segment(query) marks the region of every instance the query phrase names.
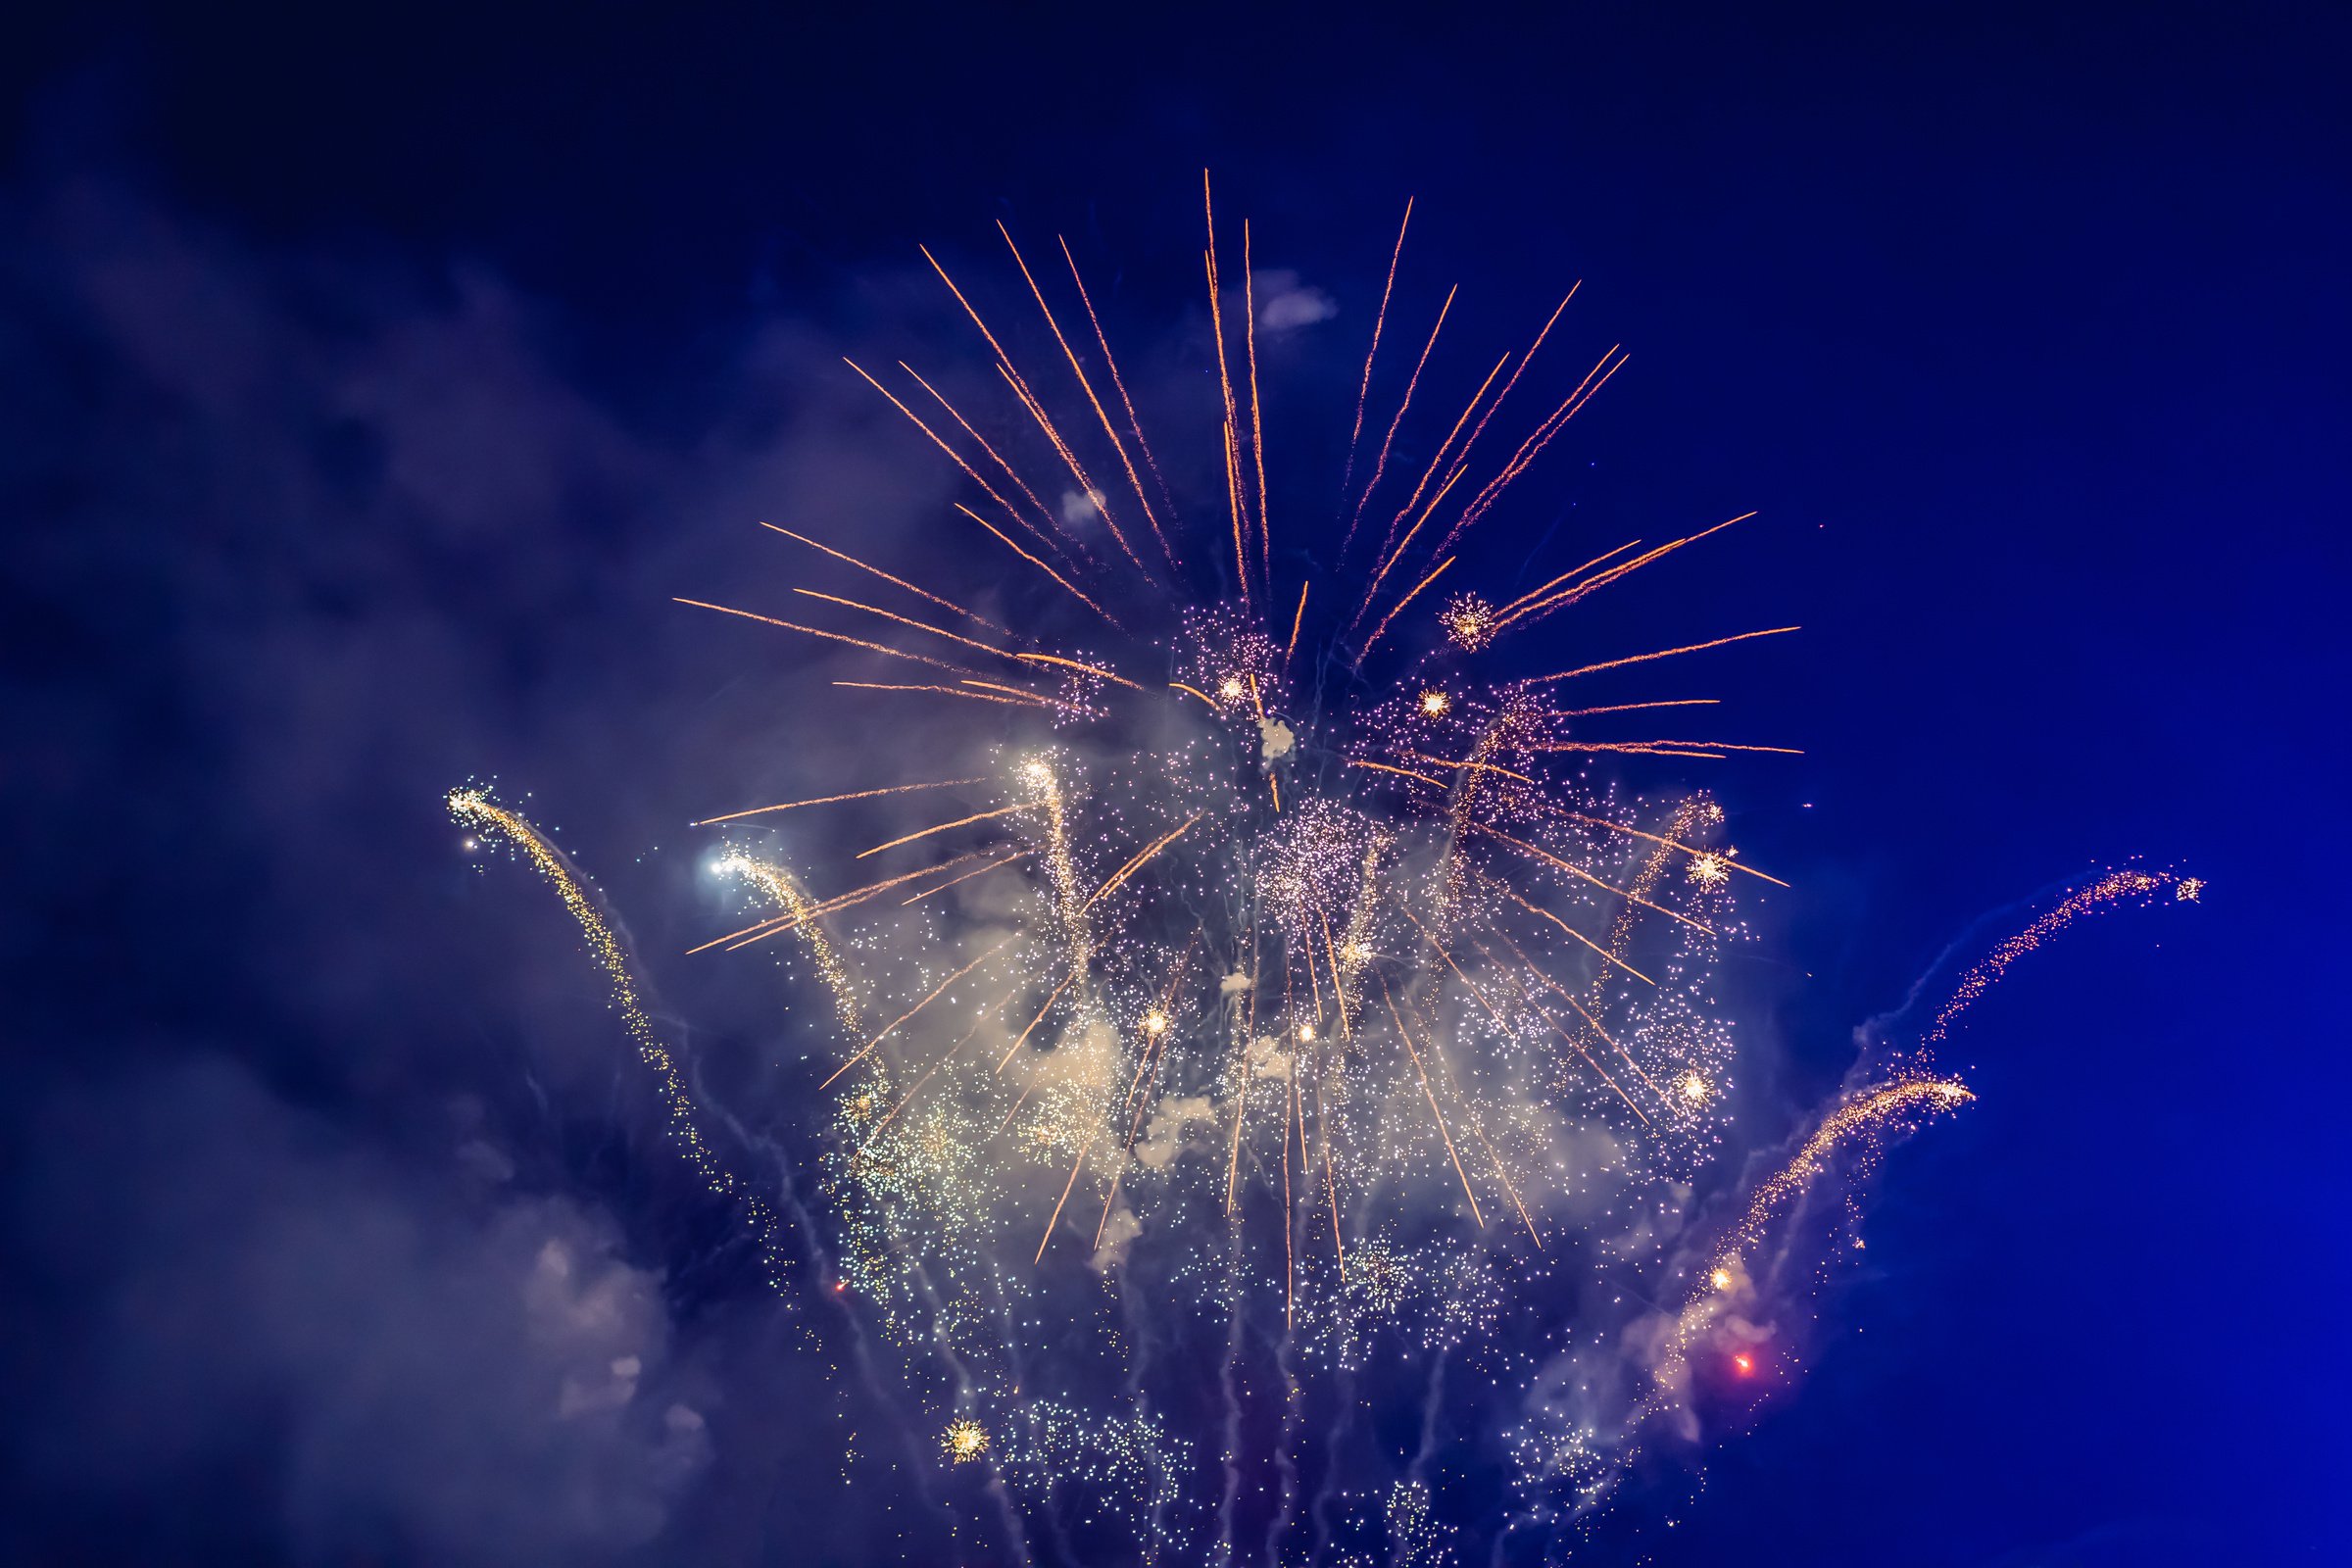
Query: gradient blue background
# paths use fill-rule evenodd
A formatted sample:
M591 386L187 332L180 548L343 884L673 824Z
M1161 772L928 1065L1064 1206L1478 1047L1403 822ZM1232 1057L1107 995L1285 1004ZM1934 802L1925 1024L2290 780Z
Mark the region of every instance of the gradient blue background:
M284 1044L348 1008L374 1032L432 1031L459 1003L438 988L360 999L251 958L278 921L338 919L335 900L242 877L260 832L220 782L235 744L184 649L209 634L192 585L270 569L267 532L160 495L101 552L82 508L172 435L115 365L41 314L76 265L56 215L94 184L261 257L329 257L437 299L477 270L516 291L567 387L620 428L676 450L733 418L718 367L767 312L801 310L854 327L860 272L902 261L916 237L1099 225L1119 248L1190 241L1200 166L1268 231L1313 235L1354 339L1402 197L1421 199L1428 270L1510 302L1546 300L1567 275L1635 362L1591 433L1580 504L1684 518L1730 495L1764 518L1690 582L1807 633L1712 680L1807 756L1723 781L1749 855L1803 888L1784 935L1810 979L1781 992L1787 1104L1835 1082L1855 1021L1893 1002L1953 937L1997 938L2018 900L2134 853L2210 879L2202 909L2117 914L2022 966L1954 1051L1983 1102L1902 1149L1808 1385L1715 1458L1702 1498L1645 1541L1657 1563L2030 1565L2346 1560L2347 1363L2345 913L2352 419L2351 25L2342 7L1528 8L1482 16L968 6L954 15L602 7L229 7L20 14L3 55L10 300L0 455L13 564L5 592L8 1028L35 1085L70 1084L127 1054L224 1050L334 1119L367 1120L368 1074ZM610 664L523 647L481 678L493 708L581 711L604 702ZM270 1557L267 1489L189 1485L140 1503ZM117 1508L88 1498L22 1503L26 1551L106 1561ZM657 619L671 591L614 570L557 607L581 639ZM624 566L644 536L702 523L639 514L624 498L575 518L576 548ZM29 1366L75 1286L53 1275L11 1289L12 1358ZM350 825L443 855L431 790L474 759L420 758L410 821ZM569 785L564 819L619 857L646 821ZM496 595L455 587L445 613L500 633ZM441 963L433 935L404 926L386 962ZM205 332L202 289L157 304ZM19 1191L12 1214L36 1229L54 1194ZM618 736L626 775L662 767Z

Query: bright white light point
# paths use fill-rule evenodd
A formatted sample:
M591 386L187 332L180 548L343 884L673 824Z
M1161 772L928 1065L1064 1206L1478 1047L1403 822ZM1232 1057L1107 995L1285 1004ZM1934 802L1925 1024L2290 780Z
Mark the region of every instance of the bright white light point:
M1315 1029L1312 1023L1301 1023L1297 1030L1298 1038L1300 1042L1312 1042L1315 1037Z
M463 846L467 852L475 851L478 847L478 841L474 838L468 837L463 841Z
M1694 1103L1704 1101L1710 1091L1705 1080L1695 1073L1690 1073L1684 1078L1680 1086L1682 1095L1687 1101Z
M1143 1020L1143 1026L1147 1034L1154 1036L1164 1033L1168 1026L1168 1019L1164 1013L1155 1009L1145 1016Z
M1420 711L1429 716L1441 716L1448 710L1450 704L1448 696L1444 691L1432 690L1421 694L1419 701Z
M1051 770L1043 760L1033 760L1023 765L1022 774L1029 782L1043 784L1051 780Z
M1218 687L1220 696L1228 700L1237 699L1243 695L1245 690L1243 682L1239 678L1229 676Z
M1727 1269L1718 1267L1711 1274L1710 1281L1714 1289L1721 1291L1728 1290L1733 1282L1733 1276Z

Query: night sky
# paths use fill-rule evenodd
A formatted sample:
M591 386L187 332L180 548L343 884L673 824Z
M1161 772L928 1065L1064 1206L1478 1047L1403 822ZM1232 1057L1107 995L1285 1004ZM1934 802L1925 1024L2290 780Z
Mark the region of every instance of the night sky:
M1944 1057L1983 1098L1898 1146L1871 1199L1868 1262L1836 1275L1806 1377L1690 1469L1629 1481L1590 1561L1983 1567L2344 1560L2346 1459L2345 898L2352 423L2352 26L2337 7L1544 8L1395 20L1329 10L416 8L48 8L8 27L0 264L5 1030L5 1557L16 1562L822 1563L949 1559L911 1486L844 1481L844 1449L896 1442L836 1408L805 1306L779 1307L672 1156L576 935L523 870L477 870L440 806L450 785L492 774L592 870L643 955L660 1023L697 1060L777 1048L773 979L671 957L717 927L685 822L795 776L793 655L669 602L777 591L757 520L804 516L914 550L941 481L912 447L877 441L841 352L900 353L946 325L913 247L989 258L996 220L1079 245L1137 321L1196 297L1200 169L1259 250L1338 304L1302 377L1347 392L1405 198L1418 203L1399 292L1423 312L1457 280L1472 319L1511 336L1579 277L1578 330L1634 356L1523 507L1494 525L1545 576L1626 531L1760 513L1670 581L1601 610L1681 631L1797 622L1805 632L1707 672L1746 731L1806 753L1706 764L1746 857L1793 881L1725 976L1753 1048L1740 1114L1770 1143L1837 1089L1861 1023L1989 946L2084 872L2135 857L2209 880L2202 906L2112 913L2021 963ZM632 1391L567 1379L633 1356ZM750 1179L800 1154L735 1145Z

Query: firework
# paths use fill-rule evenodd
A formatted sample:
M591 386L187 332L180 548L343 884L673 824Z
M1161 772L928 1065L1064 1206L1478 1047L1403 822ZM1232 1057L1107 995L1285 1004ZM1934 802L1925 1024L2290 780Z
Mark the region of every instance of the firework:
M1238 279L1204 181L1207 343L1192 439L1151 438L1067 242L1068 288L1001 223L1011 276L955 275L926 248L985 373L851 365L915 452L964 488L944 521L982 555L927 547L907 565L778 526L793 567L834 574L749 609L684 599L827 661L816 677L889 715L855 731L855 771L778 803L706 817L731 834L713 865L749 892L757 919L691 952L797 941L833 1000L835 1049L806 1085L825 1110L814 1176L838 1289L952 1419L938 1440L942 1459L1159 1552L1211 1528L1179 1484L1196 1451L1151 1409L1153 1397L1211 1397L1225 1433L1215 1552L1233 1559L1244 1433L1277 1427L1275 1535L1307 1529L1306 1560L1352 1529L1386 1533L1388 1561L1447 1551L1426 1479L1445 1368L1457 1356L1536 1382L1492 1331L1514 1299L1592 1300L1555 1333L1628 1339L1661 1290L1688 1298L1649 1331L1639 1378L1588 1360L1574 1416L1537 1415L1513 1441L1530 1491L1592 1505L1653 1425L1690 1414L1695 1355L1718 1347L1760 1385L1776 1365L1747 1334L1773 1244L1823 1184L1868 1167L1894 1135L1974 1098L1919 1058L1841 1099L1722 1228L1700 1224L1700 1192L1723 1192L1740 1073L1713 978L1726 946L1748 940L1738 896L1789 885L1743 861L1714 800L1678 782L1653 795L1597 771L1794 755L1737 730L1640 717L1717 702L1614 686L1798 629L1603 623L1580 662L1507 663L1510 641L1752 515L1607 549L1523 592L1471 539L1628 361L1617 344L1561 371L1535 417L1497 416L1563 319L1573 287L1527 345L1482 345L1458 371L1444 334L1457 296L1399 297L1402 226L1374 321L1329 539L1290 520L1313 513L1270 444L1249 225ZM1353 1379L1397 1345L1430 1358L1423 1453L1359 1528L1297 1494L1306 1367ZM512 842L564 893L669 1105L680 1145L718 1190L737 1191L698 1133L677 1068L647 1023L609 925L551 845L478 792L457 793L460 820ZM2201 882L2133 869L2084 888L1972 970L1927 1035L1935 1041L2015 959L2084 911ZM1097 1322L1122 1363L1118 1408L1095 1415L1039 1390ZM1196 1319L1223 1326L1217 1382L1152 1369ZM1245 1361L1260 1343L1288 1404L1276 1422L1247 1422ZM1432 323L1395 368L1380 360L1391 306ZM784 811L811 825L793 858L765 834Z

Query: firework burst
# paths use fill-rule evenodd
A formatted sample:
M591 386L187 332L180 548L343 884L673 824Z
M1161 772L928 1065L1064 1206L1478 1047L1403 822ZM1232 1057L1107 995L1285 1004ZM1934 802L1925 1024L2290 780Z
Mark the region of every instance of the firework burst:
M1028 354L989 300L923 252L988 361L980 382L906 366L852 368L963 489L919 564L876 563L792 528L795 562L831 574L752 608L684 600L825 657L815 678L858 694L858 770L799 799L711 815L733 836L711 862L749 892L754 921L711 936L695 953L797 944L829 993L836 1050L818 1084L828 1131L817 1161L839 1286L953 1404L940 1454L1054 1495L1079 1483L1152 1553L1209 1533L1236 1551L1248 1326L1259 1322L1290 1404L1272 1462L1283 1502L1265 1533L1342 1531L1298 1493L1303 1367L1368 1376L1371 1348L1403 1338L1435 1359L1425 1405L1436 1411L1446 1365L1485 1352L1513 1294L1541 1279L1598 1329L1635 1322L1624 1282L1688 1299L1646 1332L1653 1350L1606 1417L1542 1403L1514 1441L1530 1494L1598 1501L1644 1431L1688 1412L1695 1360L1736 1340L1777 1227L1834 1173L1869 1162L1891 1135L1974 1098L1920 1058L1835 1105L1728 1226L1701 1228L1691 1199L1728 1148L1740 1074L1714 978L1725 946L1747 940L1739 896L1788 885L1743 860L1705 792L1636 793L1599 769L1792 755L1687 716L1714 700L1596 687L1795 630L1600 626L1598 657L1563 667L1522 635L1739 521L1616 546L1524 593L1498 585L1477 553L1543 456L1627 360L1544 355L1568 300L1454 405L1440 345L1454 300L1440 304L1386 417L1368 420L1404 231L1372 332L1334 522L1276 530L1273 514L1309 512L1267 440L1248 225L1238 280L1203 183L1211 392L1187 442L1149 435L1072 252L1006 244L1016 307L1043 325ZM559 890L589 939L695 1164L732 1194L592 898L533 827L469 789L450 797L462 822L516 846ZM1151 1411L1150 1362L1184 1313L1223 1327L1224 1502L1211 1519L1178 1484L1196 1449ZM1098 1418L1039 1391L1052 1299L1115 1303L1116 1409ZM2193 901L2202 884L2132 869L2080 892L1971 973L1928 1034L1932 1042L2022 954L2082 913L2165 888ZM1392 1546L1430 1550L1428 1440L1390 1502ZM798 860L759 836L784 811L814 823Z

